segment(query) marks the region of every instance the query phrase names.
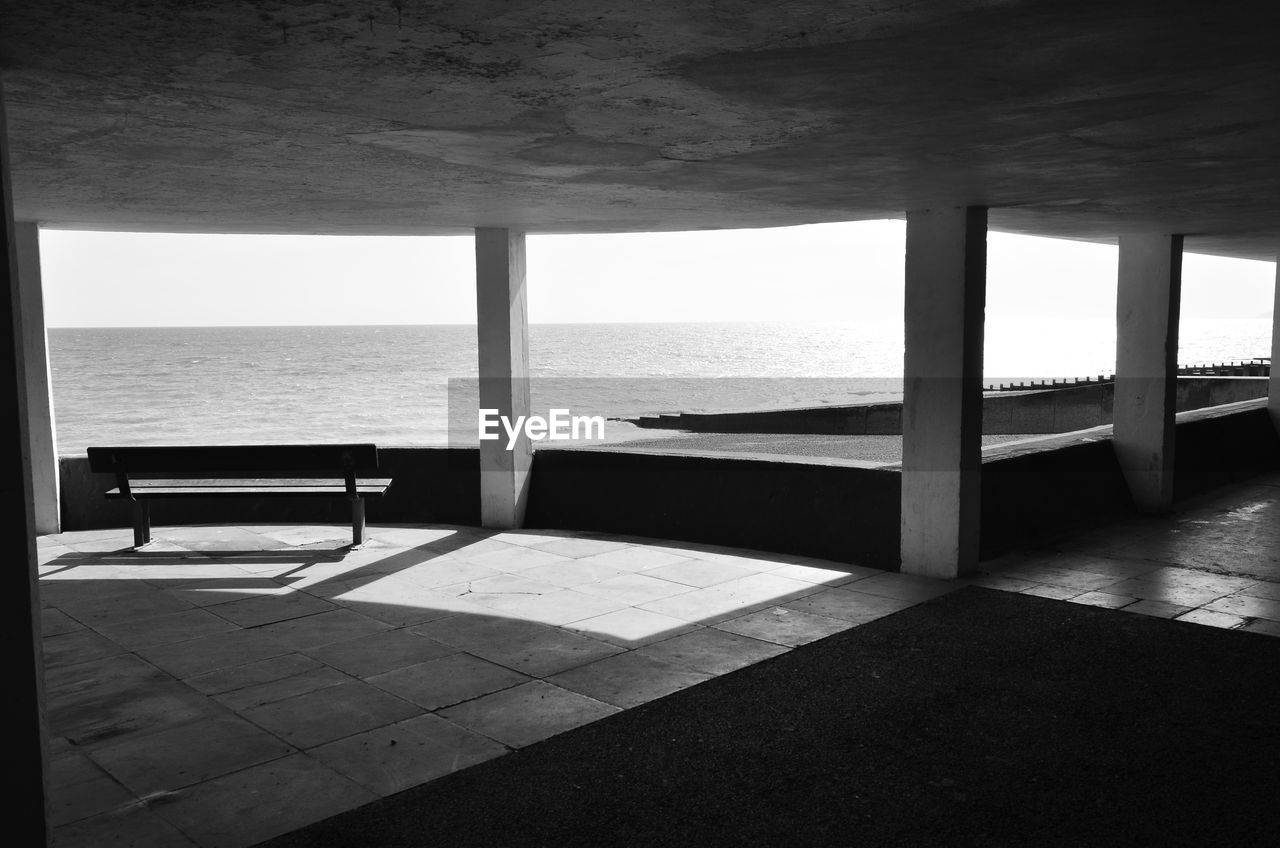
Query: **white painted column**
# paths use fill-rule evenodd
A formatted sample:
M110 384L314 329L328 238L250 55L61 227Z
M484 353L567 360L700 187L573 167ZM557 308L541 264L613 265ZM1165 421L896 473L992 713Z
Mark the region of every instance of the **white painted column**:
M27 398L27 442L32 464L35 530L40 535L60 532L59 473L49 365L47 351L47 335L44 316L38 226L31 222L16 222L15 227L19 309L18 322L19 340L23 350L24 376Z
M1117 359L1113 418L1114 448L1136 507L1144 513L1159 513L1170 509L1173 502L1176 381L1176 368L1183 240L1181 235L1135 234L1120 236L1117 299Z
M530 412L530 402L527 306L525 283L525 233L502 228L478 228L475 232L479 366L479 409L496 411L513 423ZM522 431L511 451L504 431L501 439L480 441L481 495L481 520L484 527L509 529L523 526L533 451L528 437Z
M1280 372L1276 371L1280 368L1280 256L1277 256L1276 275L1273 316L1273 331L1271 351L1271 367L1269 383L1269 398L1268 407L1271 419L1276 429L1280 432Z
M0 537L4 538L5 556L0 572L0 671L4 678L5 692L1 714L6 736L4 784L7 808L11 811L9 831L27 834L22 838L30 845L45 845L48 833L47 780L48 772L40 611L32 502L32 477L26 437L27 410L22 346L19 337L18 262L15 246L13 213L3 90L0 85L0 244L5 258L0 274L7 296L0 298Z
M951 579L977 570L979 537L982 409L982 373L985 311L987 214L985 208L969 207L908 212L907 216L901 546L902 572Z

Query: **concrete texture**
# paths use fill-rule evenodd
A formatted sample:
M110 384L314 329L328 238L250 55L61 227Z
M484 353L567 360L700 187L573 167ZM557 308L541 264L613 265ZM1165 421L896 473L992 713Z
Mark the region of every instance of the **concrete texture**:
M861 0L826 3L688 2L393 2L137 3L120 0L3 0L0 51L10 113L16 217L49 226L172 231L383 233L464 233L476 226L502 226L534 232L643 231L780 225L899 216L909 209L986 204L993 229L1105 240L1128 231L1189 232L1188 249L1273 259L1280 239L1280 87L1280 55L1273 49L1280 8L1225 4L1035 0L916 4Z
M982 207L911 211L907 216L905 279L905 355L902 418L903 445L901 523L901 569L906 572L933 577L953 577L970 572L977 565L983 404L982 374L986 277L987 210Z
M1144 512L1156 513L1170 509L1173 500L1174 438L1178 336L1183 240L1180 235L1128 234L1120 238L1117 298L1117 360L1113 401L1114 446L1136 505Z

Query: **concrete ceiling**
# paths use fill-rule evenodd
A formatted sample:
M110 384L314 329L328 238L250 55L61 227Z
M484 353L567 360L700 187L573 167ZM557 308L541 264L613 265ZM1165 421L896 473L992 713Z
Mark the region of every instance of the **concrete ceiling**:
M1108 241L1122 231L1186 232L1189 249L1273 260L1280 244L1280 4L1099 0L807 0L527 0L292 2L0 0L0 56L9 126L17 217L57 227L169 231L425 234L464 232L473 226L510 226L536 232L590 232L770 226L900 216L906 209L983 203L996 229Z

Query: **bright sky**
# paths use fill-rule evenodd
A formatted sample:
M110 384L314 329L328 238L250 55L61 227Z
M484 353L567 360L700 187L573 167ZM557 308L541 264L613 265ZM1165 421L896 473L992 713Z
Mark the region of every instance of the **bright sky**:
M474 262L470 237L426 238L135 234L46 230L40 233L46 321L50 327L475 323ZM761 230L585 236L529 236L527 265L530 321L537 323L601 322L901 320L905 226L902 221L876 221ZM988 316L992 319L1081 318L1114 319L1116 248L1101 245L992 233L988 237ZM1261 318L1270 314L1276 274L1275 264L1187 254L1184 259L1182 316Z

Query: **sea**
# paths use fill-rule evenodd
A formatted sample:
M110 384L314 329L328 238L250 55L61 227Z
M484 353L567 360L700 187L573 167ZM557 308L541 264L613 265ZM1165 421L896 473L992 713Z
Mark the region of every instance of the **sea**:
M48 333L57 443L61 454L81 453L91 445L284 443L366 440L382 445L476 444L476 328L469 325L373 326L53 328ZM573 415L621 418L662 412L712 411L869 402L901 398L904 328L895 322L759 323L535 324L528 328L533 410L560 408ZM1074 320L987 320L984 362L987 383L1094 376L1114 371L1114 322ZM1270 354L1271 321L1260 319L1184 319L1180 329L1180 364L1241 360ZM611 426L613 438L626 439L635 428Z

